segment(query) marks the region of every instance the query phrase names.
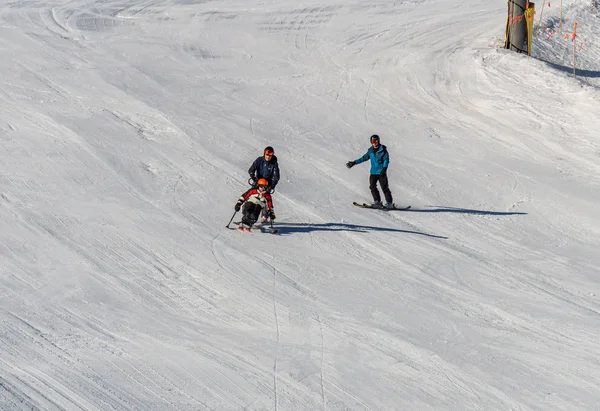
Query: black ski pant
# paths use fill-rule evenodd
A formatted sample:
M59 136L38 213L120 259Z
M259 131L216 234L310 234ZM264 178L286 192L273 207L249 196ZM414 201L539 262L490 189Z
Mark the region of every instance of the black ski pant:
M251 227L258 219L262 209L260 205L250 202L246 202L242 208L243 214L241 221L244 224Z
M369 188L375 202L381 202L381 197L376 185L378 181L380 185L385 197L386 202L393 202L392 194L389 188L387 174L382 175L370 175L369 180Z

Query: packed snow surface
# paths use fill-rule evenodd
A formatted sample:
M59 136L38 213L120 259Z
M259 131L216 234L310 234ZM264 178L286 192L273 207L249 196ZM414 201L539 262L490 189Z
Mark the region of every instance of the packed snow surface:
M587 2L563 1L562 23L558 3L538 4L532 57L503 49L507 3L488 0L466 3L443 0L159 0L6 0L0 6L0 410L279 410L486 410L600 410L600 12ZM238 196L248 188L248 168L268 144L275 148L282 176L274 194L277 235L226 230ZM389 180L396 204L413 206L410 211L364 210L351 203L372 201L368 186L369 165L344 166L367 152L370 134L379 134L390 155ZM577 21L577 38L569 37Z

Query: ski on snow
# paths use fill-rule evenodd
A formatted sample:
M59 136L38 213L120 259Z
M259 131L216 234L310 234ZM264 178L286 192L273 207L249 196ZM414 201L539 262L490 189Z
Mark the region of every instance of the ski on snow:
M394 204L394 208L376 207L373 206L369 204L363 203L353 202L353 206L354 205L361 208L373 209L387 211L395 211L393 210L401 211L408 210L412 207L410 205L405 207L398 207Z
M279 232L279 229L271 227L266 227L260 223L253 226L253 229L259 229L261 233L265 233L276 234ZM231 230L237 230L238 226L241 222L237 221L239 222L232 222L237 226L227 227ZM251 230L250 233L254 231L256 230Z

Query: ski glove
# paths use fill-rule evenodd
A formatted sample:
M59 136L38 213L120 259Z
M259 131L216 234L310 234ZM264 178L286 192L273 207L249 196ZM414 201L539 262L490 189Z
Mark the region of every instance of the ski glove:
M273 210L269 211L269 217L271 221L275 220L276 218L276 216Z
M235 210L236 212L240 211L242 204L242 203L238 201L235 206Z
M356 161L350 161L346 163L346 167L349 169L352 168L355 164L356 166Z
M387 167L384 167L381 172L380 175L381 176L385 177L387 173Z

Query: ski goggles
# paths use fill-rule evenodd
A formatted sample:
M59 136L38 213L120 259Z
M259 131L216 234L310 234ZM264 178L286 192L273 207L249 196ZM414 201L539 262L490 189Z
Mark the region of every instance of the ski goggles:
M266 156L273 156L274 153L273 152L269 152L267 151L263 154Z

